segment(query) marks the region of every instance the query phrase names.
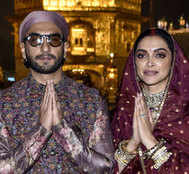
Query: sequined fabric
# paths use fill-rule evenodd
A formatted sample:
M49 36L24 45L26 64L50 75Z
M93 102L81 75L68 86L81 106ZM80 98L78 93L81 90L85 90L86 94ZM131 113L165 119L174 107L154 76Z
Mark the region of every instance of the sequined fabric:
M18 174L22 173L35 174L82 174L86 173L95 174L111 173L113 165L113 146L106 106L96 90L75 82L63 74L63 80L54 86L63 112L61 124L54 126L51 132L46 132L48 131L39 124L39 114L40 104L45 90L45 86L36 82L31 75L21 81L17 82L10 88L3 91L0 101L0 109L1 113L0 118L0 173L14 173Z

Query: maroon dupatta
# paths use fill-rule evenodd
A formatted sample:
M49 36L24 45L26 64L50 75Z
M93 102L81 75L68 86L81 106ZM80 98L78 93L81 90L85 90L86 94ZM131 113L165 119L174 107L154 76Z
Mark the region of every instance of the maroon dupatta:
M152 167L154 163L151 159L145 161L145 165L147 174L155 174L159 173L164 174L189 174L189 133L186 131L189 131L189 63L188 59L184 56L182 51L177 44L174 40L175 54L172 74L168 88L168 92L159 118L154 129L153 134L157 140L163 138L167 141L166 145L169 151L173 153L173 154L167 162L162 165L160 169L153 169ZM140 90L137 85L136 73L134 63L134 56L133 50L129 57L128 57L123 76L117 106L112 124L113 133L115 146L117 148L119 142L125 139L130 139L132 135L132 124L134 109L134 97ZM133 160L132 160L126 168L122 172L122 174L136 174L140 171L141 173L142 169L138 156ZM118 168L115 168L115 173L117 173Z

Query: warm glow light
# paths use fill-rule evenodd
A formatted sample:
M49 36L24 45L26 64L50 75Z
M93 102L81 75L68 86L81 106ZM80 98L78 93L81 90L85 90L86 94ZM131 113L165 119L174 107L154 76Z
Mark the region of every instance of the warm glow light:
M81 73L85 71L84 69L73 69L72 72L81 72Z
M114 57L114 53L110 53L110 57L113 58Z
M99 6L99 4L100 6L99 1L94 1L92 4L92 6Z
M167 22L164 18L160 20L157 22L158 27L166 30L167 28Z
M114 0L110 0L112 1L109 1L109 6L114 6L115 4Z
M79 8L78 6L78 2L81 2L81 6L84 7L111 7L115 6L115 0L108 0L105 2L101 0L84 0L80 1L76 0L43 0L43 8L46 10L73 10L73 8L74 6L74 9Z
M71 52L72 55L86 55L87 53L85 48L83 47L73 47L72 51Z
M58 6L58 2L55 0L53 1L51 1L51 6L56 7Z
M112 73L116 70L113 68L111 68L110 71Z
M181 16L179 20L180 26L184 26L185 24L185 20L183 16Z
M115 78L115 74L111 72L111 73L108 74L108 75L110 79L114 79Z
M3 71L1 65L0 68L0 81L3 81Z
M87 48L87 52L94 52L94 48Z
M81 28L72 28L72 32L84 32L85 30Z

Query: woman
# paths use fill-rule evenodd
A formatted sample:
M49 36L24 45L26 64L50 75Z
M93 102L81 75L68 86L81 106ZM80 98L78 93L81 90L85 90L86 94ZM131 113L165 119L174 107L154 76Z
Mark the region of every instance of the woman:
M187 132L187 128L189 128L189 63L176 43L168 33L161 29L148 29L140 35L136 41L132 52L129 57L124 71L118 103L112 125L115 145L117 149L115 153L115 158L118 164L115 170L115 173L130 174L136 174L140 173L155 174L159 173L164 174L189 174L189 135Z

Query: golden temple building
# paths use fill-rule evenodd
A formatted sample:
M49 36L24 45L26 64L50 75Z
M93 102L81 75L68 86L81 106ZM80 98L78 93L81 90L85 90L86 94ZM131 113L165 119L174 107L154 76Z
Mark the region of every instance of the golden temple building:
M141 25L144 19L141 15L141 8L142 0L14 0L14 15L8 18L14 29L14 43L16 80L20 80L27 75L28 71L23 65L22 58L19 46L18 33L19 26L24 17L30 12L34 10L45 10L56 11L63 15L69 24L70 30L69 44L70 46L68 50L66 64L62 67L64 72L79 82L84 83L90 86L98 88L102 94L107 96L109 102L115 102L118 85L128 54L136 38L141 31Z

